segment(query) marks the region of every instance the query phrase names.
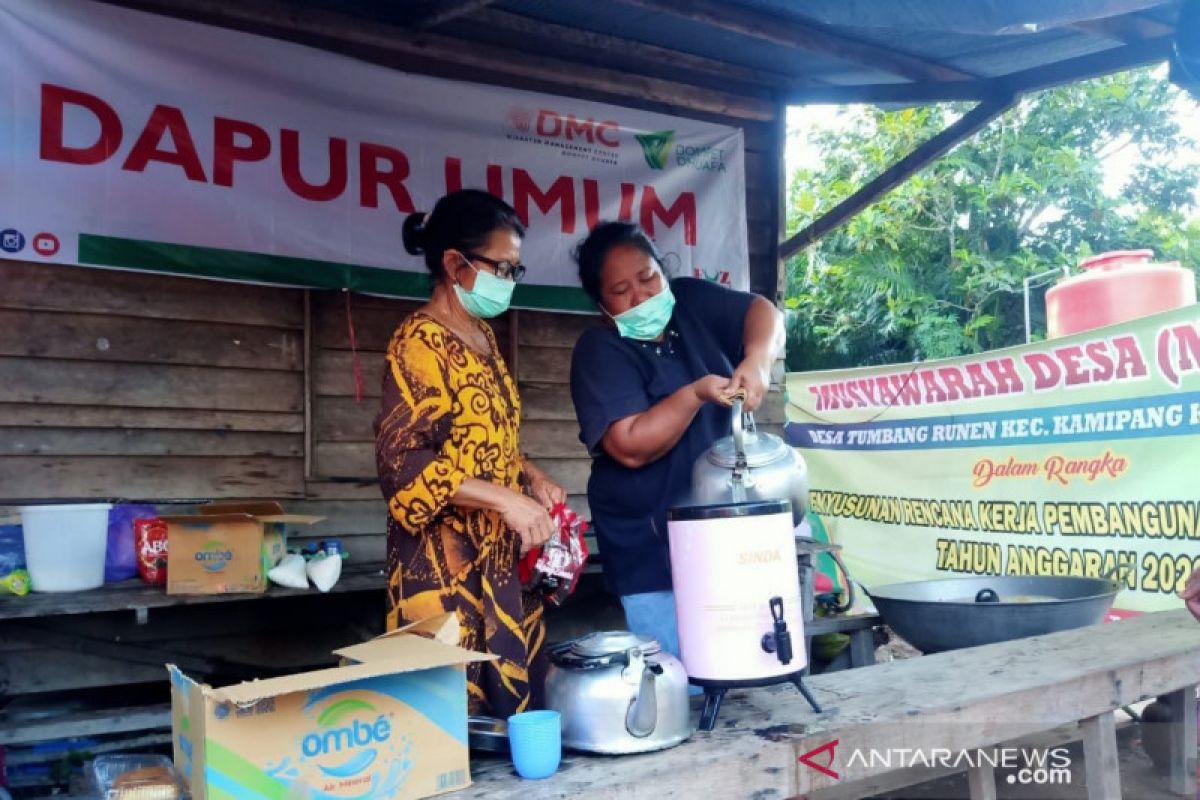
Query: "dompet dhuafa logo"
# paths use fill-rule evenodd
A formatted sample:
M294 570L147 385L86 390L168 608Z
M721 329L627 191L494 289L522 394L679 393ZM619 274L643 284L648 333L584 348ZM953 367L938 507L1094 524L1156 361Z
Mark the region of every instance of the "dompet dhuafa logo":
M674 130L666 130L653 133L641 134L634 134L642 149L645 159L649 167L656 170L664 169L670 154L675 132Z

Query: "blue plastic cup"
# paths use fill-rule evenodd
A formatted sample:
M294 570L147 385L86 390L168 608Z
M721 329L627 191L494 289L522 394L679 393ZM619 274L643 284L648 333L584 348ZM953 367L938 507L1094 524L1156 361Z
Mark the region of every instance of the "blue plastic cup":
M552 776L557 770L561 760L561 717L558 711L542 710L516 714L508 718L508 734L513 763L518 774L525 779L542 779Z

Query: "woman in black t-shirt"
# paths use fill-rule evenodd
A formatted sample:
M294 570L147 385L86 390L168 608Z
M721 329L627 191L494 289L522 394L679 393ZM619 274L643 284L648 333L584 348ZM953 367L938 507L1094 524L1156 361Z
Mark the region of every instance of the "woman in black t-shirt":
M747 411L757 408L767 391L771 366L783 347L782 316L767 299L694 278L666 279L656 247L638 226L614 221L597 226L576 252L582 286L604 314L605 325L586 331L577 342L572 358L571 390L582 439L594 459L587 493L608 586L621 597L631 631L655 638L667 651L678 654L666 524L667 509L682 502L689 490L693 462L730 429L729 396L744 391Z

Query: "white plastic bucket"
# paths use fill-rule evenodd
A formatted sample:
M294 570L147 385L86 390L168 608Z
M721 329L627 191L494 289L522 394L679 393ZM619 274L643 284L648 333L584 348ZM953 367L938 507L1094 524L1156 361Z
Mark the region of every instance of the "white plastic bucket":
M103 585L107 543L108 520L111 503L21 506L25 553L32 589L39 592L65 592L92 589Z

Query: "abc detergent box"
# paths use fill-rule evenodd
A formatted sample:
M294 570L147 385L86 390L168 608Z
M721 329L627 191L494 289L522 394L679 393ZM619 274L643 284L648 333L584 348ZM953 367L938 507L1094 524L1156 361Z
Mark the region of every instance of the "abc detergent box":
M215 689L192 680L170 665L175 765L190 784L193 800L411 800L470 786L468 763L466 663L493 658L456 647L459 631L454 615L442 615L334 653L342 657L343 666Z
M275 502L252 502L248 503L210 503L199 507L199 514L190 516L163 516L168 530L167 594L263 593L267 587L267 574L285 555L288 526L309 525L322 521L322 517L285 514L281 505Z

